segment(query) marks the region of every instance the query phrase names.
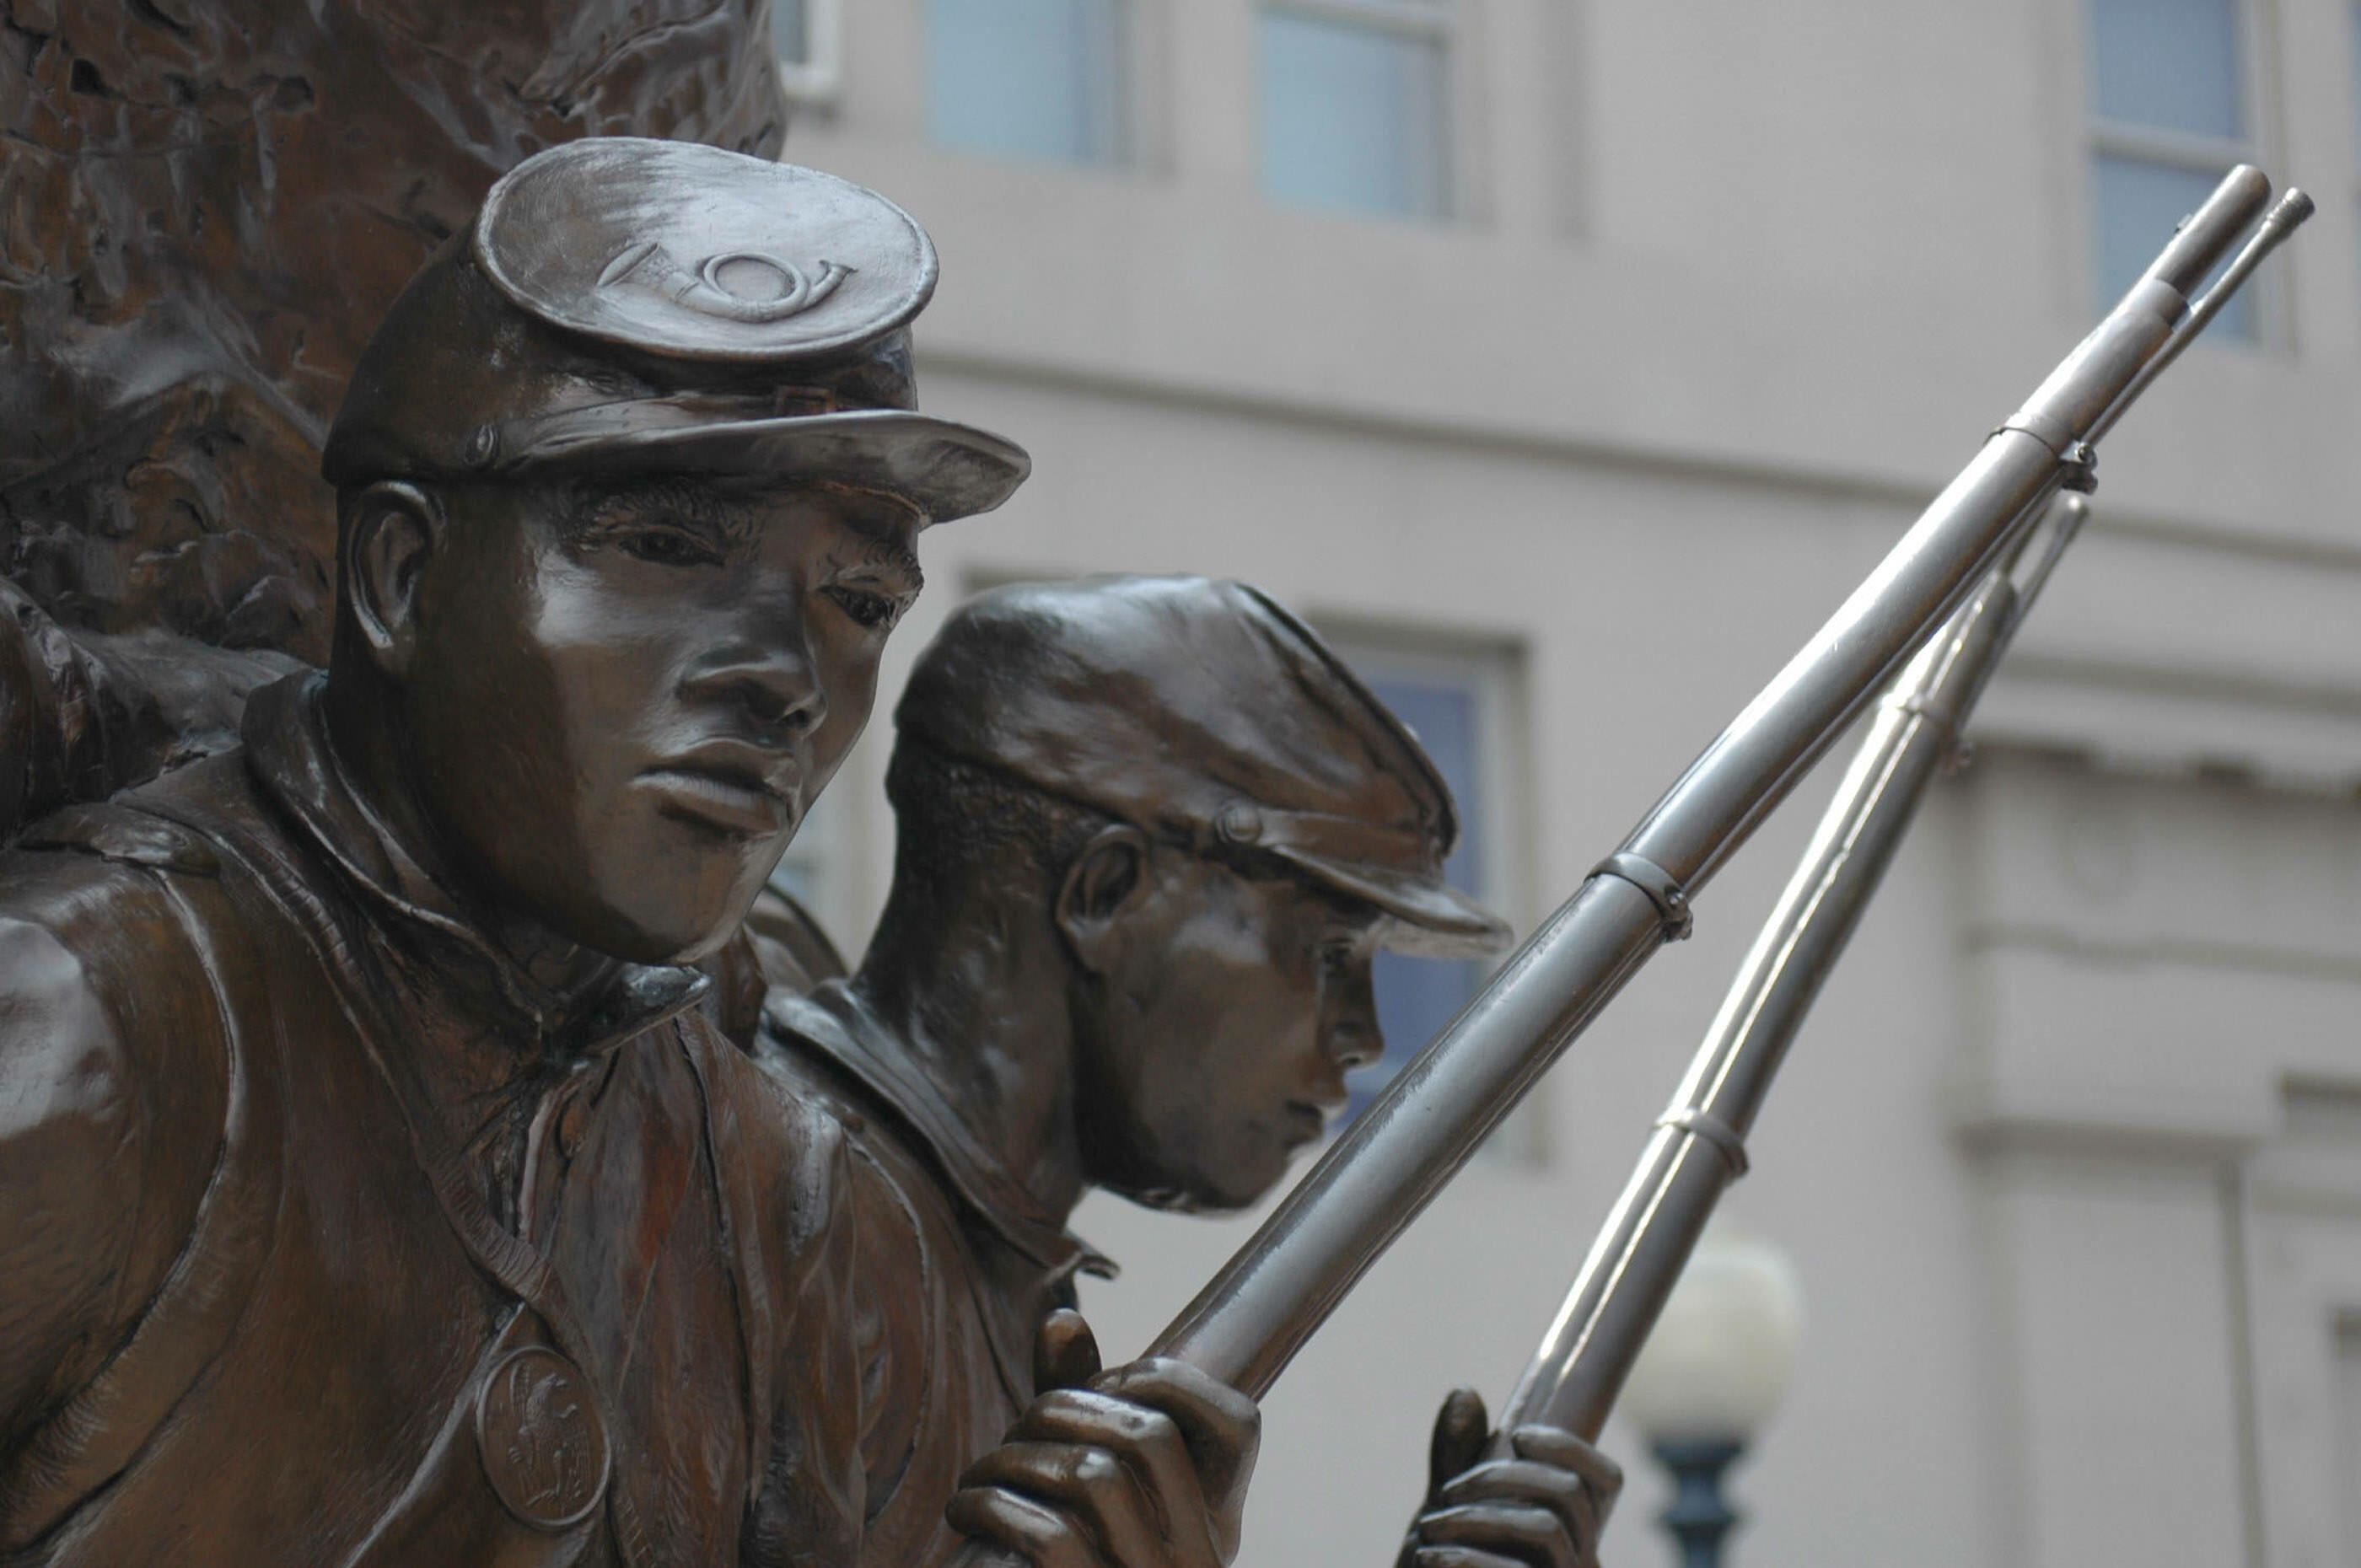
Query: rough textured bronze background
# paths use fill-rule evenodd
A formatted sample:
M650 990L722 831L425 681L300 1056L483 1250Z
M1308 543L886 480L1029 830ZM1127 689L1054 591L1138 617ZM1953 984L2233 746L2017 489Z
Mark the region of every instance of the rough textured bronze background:
M334 502L317 476L317 449L362 343L403 282L470 214L496 176L542 147L587 134L653 134L775 154L785 117L770 42L770 0L0 0L0 568L66 624L107 631L157 626L227 647L270 647L324 663L333 596Z

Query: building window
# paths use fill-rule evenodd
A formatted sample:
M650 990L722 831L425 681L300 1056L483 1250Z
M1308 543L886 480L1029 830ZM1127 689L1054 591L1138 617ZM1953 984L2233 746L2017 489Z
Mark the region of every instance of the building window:
M1498 652L1452 655L1404 652L1347 637L1334 641L1337 651L1386 705L1415 732L1451 789L1458 810L1461 835L1444 869L1446 881L1499 910L1515 904L1508 887L1507 801L1512 769L1507 759L1514 673L1512 658ZM1414 957L1381 951L1375 968L1376 1003L1386 1047L1382 1060L1352 1075L1350 1114L1357 1114L1409 1060L1446 1025L1488 976L1494 960Z
M928 0L926 7L929 129L934 141L944 147L1041 162L1106 167L1126 161L1126 0Z
M2144 270L2183 216L2195 210L2233 165L2256 160L2257 109L2242 0L2089 0L2095 279L2100 308L2109 308ZM2259 334L2251 289L2231 302L2209 332L2253 342Z
M1257 46L1261 189L1269 199L1290 204L1395 217L1438 219L1447 214L1451 202L1450 81L1456 17L1451 0L1267 0L1258 12Z
M773 0L773 35L784 86L791 98L803 102L825 103L835 98L841 80L841 0Z

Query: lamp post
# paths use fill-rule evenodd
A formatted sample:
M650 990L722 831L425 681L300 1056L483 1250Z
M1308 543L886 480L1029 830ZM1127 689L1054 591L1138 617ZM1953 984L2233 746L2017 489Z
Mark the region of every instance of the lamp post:
M1786 1254L1773 1244L1717 1223L1701 1238L1624 1387L1620 1404L1676 1482L1675 1497L1660 1519L1680 1546L1682 1568L1721 1568L1723 1540L1739 1519L1720 1490L1723 1475L1777 1407L1789 1381L1801 1324L1801 1293L1796 1270Z

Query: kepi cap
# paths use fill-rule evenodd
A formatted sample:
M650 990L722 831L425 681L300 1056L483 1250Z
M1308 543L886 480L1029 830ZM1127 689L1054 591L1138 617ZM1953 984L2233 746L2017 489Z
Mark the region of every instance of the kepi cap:
M1313 883L1374 905L1390 918L1380 938L1389 948L1437 957L1477 957L1505 946L1510 930L1499 917L1444 881L1443 865L1459 834L1449 787L1415 737L1305 624L1262 593L1244 584L1195 577L1104 577L996 588L961 605L919 657L895 716L900 733L955 759L993 768L1206 852L1264 854Z
M1003 501L1030 469L1023 449L987 432L917 412L907 327L932 293L939 266L930 241L908 214L875 192L828 174L692 143L595 137L565 143L522 162L494 185L475 222L412 281L366 349L328 440L323 469L335 484L403 477L487 478L566 474L709 473L823 480L884 490L907 499L929 523L988 510Z

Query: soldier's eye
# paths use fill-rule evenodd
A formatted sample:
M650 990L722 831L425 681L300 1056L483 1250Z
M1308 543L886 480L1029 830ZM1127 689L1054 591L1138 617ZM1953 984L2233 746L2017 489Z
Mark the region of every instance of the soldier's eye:
M841 585L833 585L822 590L859 625L865 629L873 629L884 625L894 618L897 609L894 601L881 595Z
M709 543L686 530L675 527L646 527L629 530L619 540L624 549L634 557L660 565L681 566L719 564L721 557Z

